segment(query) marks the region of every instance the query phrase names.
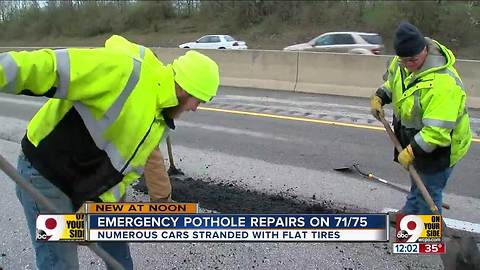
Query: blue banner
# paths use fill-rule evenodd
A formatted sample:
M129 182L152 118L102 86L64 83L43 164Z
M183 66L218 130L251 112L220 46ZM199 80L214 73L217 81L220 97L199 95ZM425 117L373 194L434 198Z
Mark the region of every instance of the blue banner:
M387 214L173 214L169 215L159 214L89 214L89 220L88 224L90 229L236 229L234 228L243 229L385 229L387 226Z

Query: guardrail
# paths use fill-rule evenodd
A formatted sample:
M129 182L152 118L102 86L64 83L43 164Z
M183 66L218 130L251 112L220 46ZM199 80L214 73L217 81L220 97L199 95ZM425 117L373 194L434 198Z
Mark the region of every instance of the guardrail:
M385 64L390 56L357 55L330 53L300 52L292 52L261 50L198 50L216 60L220 68L221 85L228 86L259 88L288 91L361 97L369 97L378 87L382 82L382 76L386 69ZM480 108L480 61L472 60L457 60L456 67L461 77L467 92L468 97L467 102L470 108ZM184 54L187 49L171 48L157 48L152 48L163 63L171 63L175 58ZM26 47L22 48L0 48L0 51L30 49L38 49L34 47Z

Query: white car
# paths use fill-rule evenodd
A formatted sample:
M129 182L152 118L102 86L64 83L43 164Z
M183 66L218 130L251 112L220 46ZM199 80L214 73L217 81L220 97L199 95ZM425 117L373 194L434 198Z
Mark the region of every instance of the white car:
M190 42L179 45L179 48L206 49L247 49L248 47L244 41L237 41L232 37L228 35L207 35L202 37L194 42Z
M359 54L364 54L377 55L381 53L384 48L382 37L376 33L354 32L329 32L319 36L306 43L292 45L284 48L285 51L305 51L328 52Z

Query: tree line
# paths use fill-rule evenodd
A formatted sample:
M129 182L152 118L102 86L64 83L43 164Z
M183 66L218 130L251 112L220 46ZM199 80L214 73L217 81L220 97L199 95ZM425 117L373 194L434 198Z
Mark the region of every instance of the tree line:
M34 1L0 1L0 34L2 38L15 40L38 39L51 36L82 37L90 37L103 34L133 31L144 33L170 33L192 31L213 33L217 32L233 34L241 33L249 40L253 41L267 37L273 39L280 37L293 29L297 30L292 42L305 41L306 37L326 31L367 31L381 33L388 48L392 33L399 21L405 19L417 25L425 34L443 42L454 49L478 46L475 42L480 35L480 1L347 1L277 1L255 0L214 1L210 0L131 1L108 1L104 0L88 1L60 0Z

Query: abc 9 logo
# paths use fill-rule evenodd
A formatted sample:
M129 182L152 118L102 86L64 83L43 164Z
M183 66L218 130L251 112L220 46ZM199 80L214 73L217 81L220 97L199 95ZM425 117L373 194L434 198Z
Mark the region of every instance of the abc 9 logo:
M399 230L397 233L397 238L400 240L407 242L416 242L421 234L423 230L424 224L420 217L419 217L415 215L407 215L402 218L399 225Z
M59 240L63 232L64 228L64 224L63 219L53 215L52 216L48 215L38 215L36 222L36 231L37 229L36 238L38 240L42 240L46 241L51 240Z

